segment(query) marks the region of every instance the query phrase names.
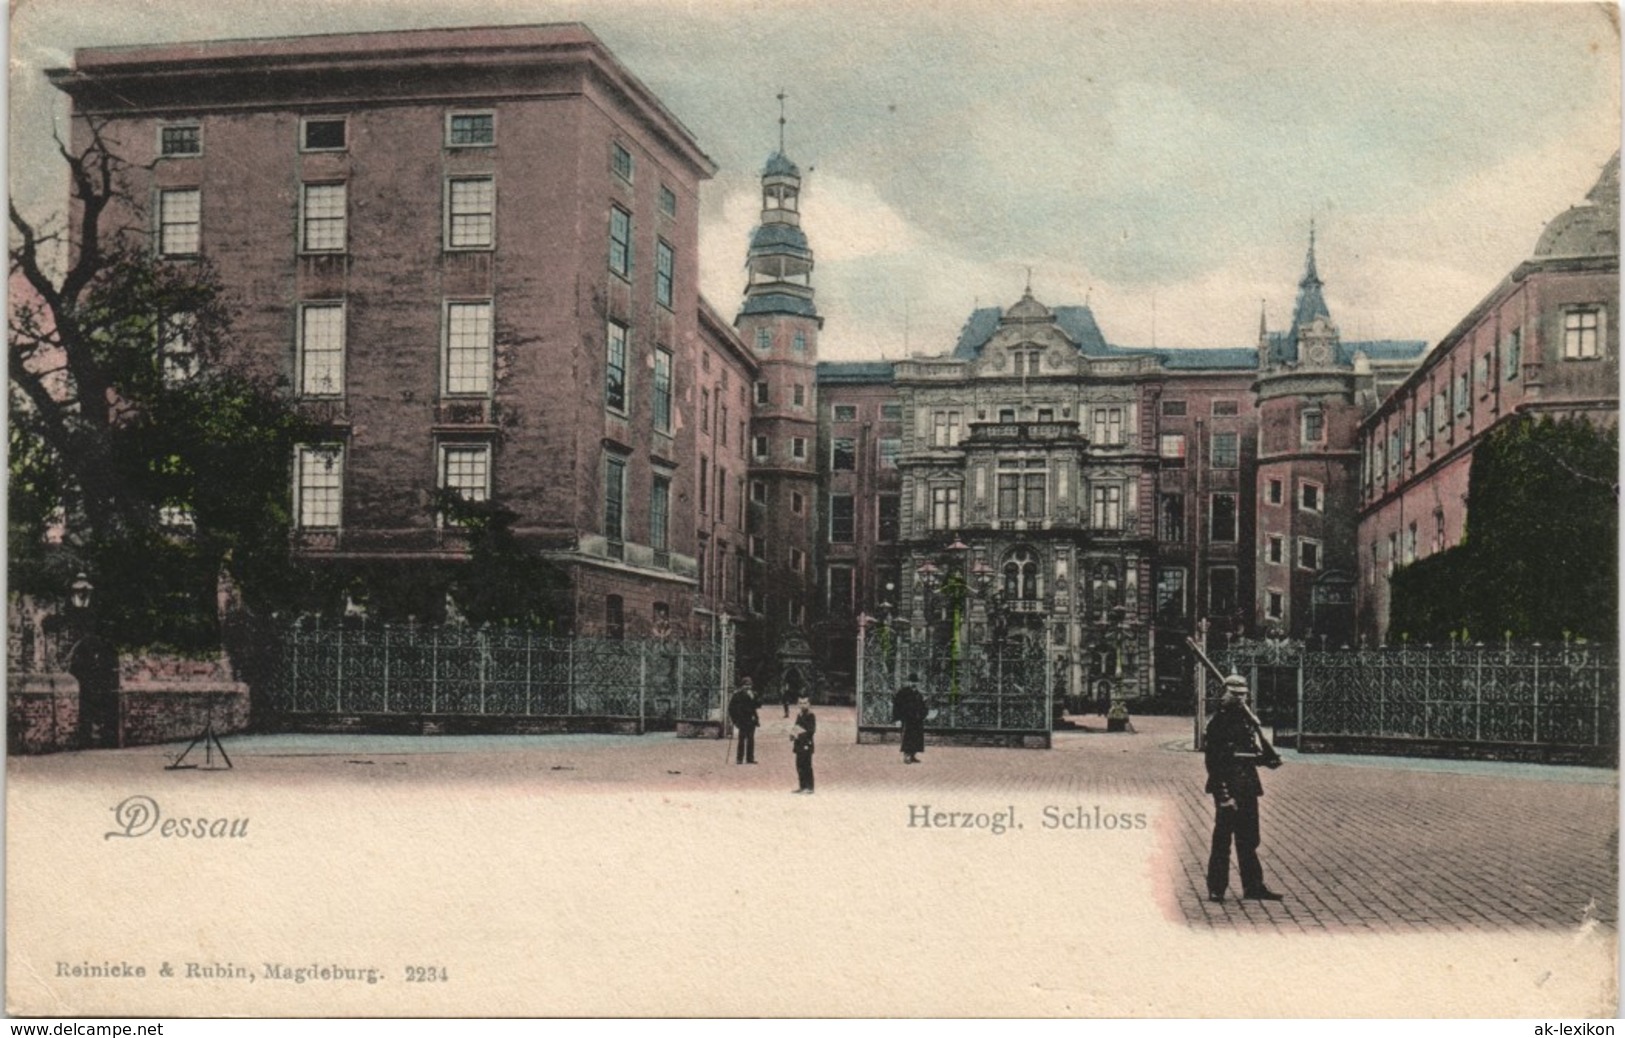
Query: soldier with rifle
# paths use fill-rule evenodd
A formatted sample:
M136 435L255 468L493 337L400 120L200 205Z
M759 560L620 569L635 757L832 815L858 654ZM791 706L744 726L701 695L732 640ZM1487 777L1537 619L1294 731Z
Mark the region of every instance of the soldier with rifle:
M1215 799L1215 818L1207 876L1209 901L1223 902L1228 885L1230 848L1234 842L1244 899L1280 901L1283 896L1266 887L1256 848L1260 845L1259 800L1263 793L1257 767L1278 768L1282 762L1247 704L1248 688L1246 679L1234 673L1224 679L1225 690L1218 711L1207 726L1205 736L1206 791Z

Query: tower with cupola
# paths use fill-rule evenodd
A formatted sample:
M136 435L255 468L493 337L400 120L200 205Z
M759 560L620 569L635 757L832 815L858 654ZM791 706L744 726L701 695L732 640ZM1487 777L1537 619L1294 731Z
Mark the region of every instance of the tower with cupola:
M761 216L750 240L746 264L748 281L735 325L744 344L753 351L760 367L751 395L747 516L750 544L752 622L741 635L741 664L769 683L771 695L787 687L790 695L816 691L807 630L817 611L820 563L818 530L832 521L827 502L819 491L820 452L816 371L821 318L816 310L812 285L813 253L800 223L802 172L784 153L782 113L779 149L769 157L761 173Z

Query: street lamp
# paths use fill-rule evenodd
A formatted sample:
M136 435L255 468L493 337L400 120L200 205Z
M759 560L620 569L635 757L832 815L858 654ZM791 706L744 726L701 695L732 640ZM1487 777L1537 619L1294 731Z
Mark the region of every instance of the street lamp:
M71 604L75 609L84 610L89 608L94 587L85 573L79 572L69 587L69 599Z

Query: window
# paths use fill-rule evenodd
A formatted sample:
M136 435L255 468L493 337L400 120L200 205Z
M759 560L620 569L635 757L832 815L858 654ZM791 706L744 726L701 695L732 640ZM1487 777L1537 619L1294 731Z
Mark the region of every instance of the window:
M829 568L828 602L829 610L838 615L846 615L851 613L853 606L853 572L850 567L833 566Z
M604 506L604 535L611 541L618 542L624 540L624 504L626 463L623 458L611 456L605 459Z
M769 437L764 435L758 435L753 438L753 452L756 461L765 461L769 459L770 453L770 444Z
M1037 408L1037 421L1042 422L1054 422L1054 408Z
M796 437L792 439L792 457L799 460L804 460L807 455L807 443L806 438Z
M1407 565L1417 560L1417 523L1411 522L1406 531L1404 545L1404 561Z
M1030 520L1040 520L1046 516L1047 482L1046 473L1029 471L1023 474L1023 515Z
M960 411L938 411L933 414L933 445L939 447L947 447L956 446L960 440Z
M460 444L440 446L440 462L439 485L462 500L472 502L486 501L490 494L490 446L486 444Z
M307 118L302 121L301 132L301 151L336 151L345 150L347 143L346 120L342 118Z
M837 404L832 407L833 413L833 420L836 422L855 422L857 419L857 406L848 404Z
M1237 523L1236 494L1221 493L1212 495L1210 499L1210 540L1214 542L1233 542L1237 540Z
M901 421L903 417L902 406L896 403L887 403L881 405L881 417L882 421Z
M1279 505L1283 503L1284 497L1284 485L1283 480L1273 478L1268 480L1266 496L1267 503L1273 505Z
M719 466L716 471L716 507L717 515L720 520L726 521L726 510L728 475L727 470Z
M163 385L172 387L188 383L199 371L199 357L194 339L196 323L193 314L172 314L160 320L158 330L158 350L160 374Z
M1433 553L1443 552L1446 547L1446 530L1444 513L1442 509L1434 511L1434 520Z
M612 170L621 179L630 183L633 178L633 157L629 150L618 142L612 145Z
M673 305L674 254L671 246L661 239L656 246L655 292L656 300L661 306L670 309Z
M832 543L850 543L854 540L855 526L854 500L851 495L832 495L830 499L830 539Z
M1599 356L1599 335L1600 315L1598 309L1589 308L1568 311L1564 316L1564 360L1595 359Z
M1169 417L1182 417L1187 415L1187 402L1182 400L1163 400L1160 406L1162 415ZM1183 578L1183 571L1174 571L1179 573Z
M669 525L671 480L667 477L658 475L653 477L651 488L650 507L650 547L658 552L666 552L669 548Z
M756 339L756 348L760 351L766 352L771 350L772 344L772 335L770 330L765 327L757 328Z
M877 505L877 541L881 543L890 543L898 540L900 532L900 496L893 494L887 494L878 496Z
M765 504L767 500L766 482L759 480L754 480L751 484L751 499L754 504Z
M699 510L701 514L707 514L709 502L709 459L703 455L700 459L698 483L699 503Z
M1165 568L1158 571L1156 587L1156 609L1158 617L1166 619L1176 619L1186 615L1186 574L1184 568Z
M608 595L605 599L605 631L606 637L612 640L623 640L625 633L624 610L624 601L621 595Z
M345 310L342 304L308 304L301 307L299 315L299 368L300 390L303 395L314 397L330 397L343 395L344 389L344 358Z
M831 469L837 471L850 471L855 469L856 450L854 440L850 438L836 438L831 441Z
M893 469L897 467L900 453L900 439L894 438L883 438L878 441L878 463L880 468L887 469Z
M1310 482L1302 482L1299 486L1299 506L1302 510L1317 512L1323 511L1325 506L1323 489L1320 485Z
M1447 429L1450 423L1449 393L1447 388L1440 391L1432 408L1436 421L1436 430L1442 432Z
M1184 494L1160 494L1159 503L1159 539L1165 542L1178 543L1185 539L1185 525Z
M340 526L342 509L343 447L337 444L299 446L296 456L295 510L300 529L336 529Z
M491 388L492 360L492 335L491 302L451 302L446 307L445 392L449 395L488 395Z
M805 407L805 386L801 384L795 384L793 387L793 405L798 408Z
M1320 566L1320 556L1321 546L1319 542L1301 537L1298 542L1298 567L1307 570L1317 570Z
M633 257L631 215L618 207L611 207L610 219L609 269L622 278L630 278Z
M1284 559L1284 537L1277 535L1270 535L1267 540L1266 553L1268 562L1272 564L1281 564Z
M1208 598L1209 614L1215 616L1227 616L1236 610L1237 600L1236 596L1237 572L1234 567L1215 567L1209 570Z
M1212 416L1217 417L1236 416L1238 412L1238 401L1231 399L1217 399L1212 401L1211 412Z
M160 131L160 155L167 157L196 156L202 154L201 135L201 127L196 122L161 126Z
M932 506L931 521L932 529L939 530L956 529L960 524L960 487L936 487L932 489Z
M344 252L346 245L346 211L347 189L345 183L333 184L305 184L303 191L302 249L307 252Z
M1302 440L1304 444L1313 444L1323 442L1325 437L1324 430L1324 413L1319 410L1304 412L1302 416Z
M791 503L792 513L796 515L802 515L805 511L805 497L799 492L792 492L791 497Z
M1270 619L1280 621L1284 616L1284 597L1282 592L1271 589L1266 592L1266 616Z
M200 225L201 193L198 188L161 191L159 198L159 253L164 256L195 255L200 251Z
M1016 411L1011 408L1003 408L998 411L998 421L1002 424L1013 424L1016 420Z
M1122 487L1114 485L1092 487L1091 525L1097 530L1119 530L1122 526Z
M805 353L807 348L807 342L806 335L801 332L796 332L792 341L792 348L795 353Z
M1121 445L1123 441L1123 409L1119 407L1097 407L1093 411L1094 440L1097 445Z
M667 349L657 348L654 353L653 398L653 420L655 429L669 434L672 430L673 418L672 414L673 392L672 380L673 360L672 354Z
M1211 467L1215 469L1227 469L1236 468L1238 464L1239 437L1237 433L1230 432L1220 433L1216 432L1211 435Z
M1169 467L1183 467L1186 455L1186 439L1183 433L1165 434L1160 435L1159 442L1159 455Z
M722 398L720 391L718 397L719 402L718 433L720 442L723 446L727 446L728 442L728 435L729 413L727 405L720 402Z
M770 392L769 383L765 381L757 381L755 384L755 402L759 405L764 405L770 403Z
M791 547L788 552L790 570L795 573L803 575L806 571L806 553L797 548Z
M494 145L494 113L462 113L454 112L448 114L446 129L446 146L451 147L488 147Z
M1023 547L1012 552L1002 566L1003 591L1007 599L1013 600L1032 601L1037 600L1040 595L1038 564L1033 552Z
M607 324L606 385L605 403L610 409L624 413L626 409L627 391L626 379L627 373L627 329L625 325L612 321Z
M677 197L674 191L665 185L661 185L659 192L658 203L660 211L668 216L675 216L677 211Z
M1468 372L1461 372L1458 377L1456 385L1455 411L1458 417L1468 415L1470 408L1470 393L1469 376Z
M1517 379L1521 363L1521 329L1513 329L1506 337L1503 348L1504 362L1503 378L1508 382Z
M446 231L447 247L451 249L478 249L491 248L494 244L494 178L488 177L453 178L448 181L447 194L448 221Z

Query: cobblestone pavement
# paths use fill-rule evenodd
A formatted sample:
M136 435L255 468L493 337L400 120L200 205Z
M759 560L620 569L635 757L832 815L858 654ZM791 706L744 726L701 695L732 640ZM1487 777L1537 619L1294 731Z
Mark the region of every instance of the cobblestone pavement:
M1134 734L1106 735L1099 718L1082 718L1083 729L1059 732L1052 751L929 746L920 766L904 767L896 745L856 745L852 709L819 708L818 783L825 796L853 790L896 792L900 805L969 791L996 802L1111 803L1112 798L1160 800L1159 824L1170 853L1162 857L1177 913L1193 927L1246 932L1450 933L1531 928L1553 931L1617 925L1618 772L1574 767L1283 754L1287 764L1264 777L1262 856L1269 884L1287 895L1281 903L1206 901L1204 873L1212 809L1189 719L1138 717ZM785 795L795 785L788 726L777 709L764 709L755 767L735 766L727 744L664 735L507 737L243 736L225 740L238 768L292 782L354 776L368 783L495 781L564 792L636 789ZM11 774L90 778L153 769L156 757L179 752L174 746L10 759Z

